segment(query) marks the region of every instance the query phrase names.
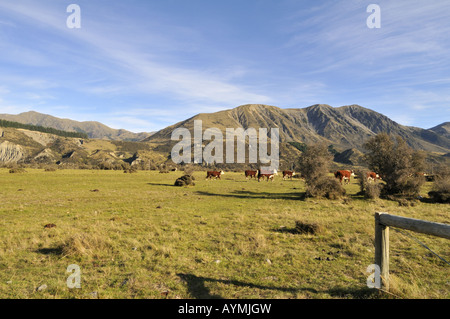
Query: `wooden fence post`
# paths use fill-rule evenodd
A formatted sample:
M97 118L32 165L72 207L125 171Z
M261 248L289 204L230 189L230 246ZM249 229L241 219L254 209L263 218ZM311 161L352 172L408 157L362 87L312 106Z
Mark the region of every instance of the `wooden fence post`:
M381 285L385 290L389 290L389 226L400 228L417 232L440 237L450 239L450 225L403 217L377 212L375 215L375 265L380 266Z
M381 275L381 284L384 289L388 291L389 289L389 227L384 225L380 223L380 216L384 213L376 213L375 216L375 264L380 267Z

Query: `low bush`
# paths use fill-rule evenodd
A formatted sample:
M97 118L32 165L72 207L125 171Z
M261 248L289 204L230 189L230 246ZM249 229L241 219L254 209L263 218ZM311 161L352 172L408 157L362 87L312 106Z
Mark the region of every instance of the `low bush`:
M23 168L17 167L19 168L11 168L9 171L9 173L26 173L26 170Z
M429 196L433 201L441 203L450 203L450 173L448 169L447 170L440 172L440 173L435 179L432 190L428 193Z
M322 227L319 224L315 223L309 223L300 221L296 221L295 224L295 229L296 233L301 234L316 234L322 231Z
M414 197L419 195L421 187L425 182L425 179L421 173L425 167L425 157L423 152L415 151L400 137L392 138L388 133L380 133L363 145L368 151L365 156L365 160L371 170L378 173L382 176L385 183L380 193L385 196L392 195L407 197Z
M330 199L335 199L345 195L345 190L339 182L334 178L327 176L332 158L331 154L329 152L329 148L324 144L320 144L316 145L308 146L304 152L300 157L299 162L300 169L303 173L307 187L306 190L306 196L311 197L322 197Z
M195 178L191 175L184 175L176 180L174 185L177 186L190 186L188 185L194 186L195 184L194 182Z
M382 190L383 184L379 183L375 182L377 181L369 182L366 177L368 172L364 170L360 170L356 172L356 176L358 177L360 189L359 195L363 195L368 198L372 199L376 199L379 198Z
M324 177L315 181L315 183L308 185L306 192L307 197L321 197L329 199L337 199L346 195L346 191L342 186L337 179L332 178L328 177Z

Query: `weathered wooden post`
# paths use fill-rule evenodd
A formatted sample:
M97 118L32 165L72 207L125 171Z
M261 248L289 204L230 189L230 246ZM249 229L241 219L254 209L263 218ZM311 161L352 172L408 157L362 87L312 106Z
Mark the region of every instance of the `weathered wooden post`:
M376 213L375 216L375 265L378 265L380 268L381 282L382 288L388 291L389 289L389 227L381 223L380 216L384 213Z
M415 219L392 215L385 213L377 212L375 215L375 265L380 266L381 287L389 291L389 226L413 231L426 234L440 237L450 239L450 225L441 223L438 223Z

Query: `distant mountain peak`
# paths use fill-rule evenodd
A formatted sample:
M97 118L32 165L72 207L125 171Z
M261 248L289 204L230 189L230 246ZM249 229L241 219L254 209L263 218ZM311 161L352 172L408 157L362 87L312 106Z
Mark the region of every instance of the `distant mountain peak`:
M246 128L280 128L280 142L295 142L309 144L324 142L341 150L353 148L364 152L363 144L371 137L379 133L384 132L404 138L412 148L438 152L447 152L450 148L450 139L444 136L440 137L435 132L401 125L382 114L356 104L338 107L333 107L327 104L317 104L304 108L292 108L284 109L274 106L259 104L246 104L235 108L214 113L203 113L159 131L146 140L151 141L158 141L166 144L170 139L172 131L179 127L193 129L193 121L199 119L203 120L203 129L210 127L215 127L220 129L241 127Z
M16 115L6 114L0 114L0 119L16 122L46 127L64 131L75 132L82 132L87 134L91 138L115 140L134 141L140 141L150 136L153 133L134 133L126 130L120 129L119 130L111 128L99 122L93 121L87 121L81 122L69 119L58 118L54 116L33 111L28 111Z

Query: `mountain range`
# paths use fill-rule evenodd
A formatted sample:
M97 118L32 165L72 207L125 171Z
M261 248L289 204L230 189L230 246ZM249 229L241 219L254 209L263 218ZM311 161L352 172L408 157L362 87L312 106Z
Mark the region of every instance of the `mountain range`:
M214 127L224 132L226 128L280 128L280 142L294 142L308 144L323 142L333 145L335 149L342 151L353 148L364 152L363 144L371 137L381 132L399 136L404 139L413 149L431 152L446 153L450 152L450 123L447 122L430 129L425 129L402 125L375 111L356 105L344 106L335 108L324 104L319 104L304 108L294 109L282 109L274 106L252 104L214 113L202 113L159 131L144 140L149 141L166 143L170 140L172 131L178 128L189 128L192 132L195 120L202 120L203 128Z
M217 128L225 134L225 128L268 128L279 128L280 136L280 166L292 167L305 145L323 142L329 145L334 154L336 162L352 165L360 165L364 150L363 144L371 137L381 132L385 132L403 138L413 149L426 151L432 161L448 161L450 152L450 121L428 129L402 125L377 112L358 105L335 107L323 104L318 104L303 108L284 109L274 106L255 104L248 104L231 109L213 113L201 113L156 132L135 133L125 130L113 129L99 122L80 122L31 111L16 115L0 114L0 119L22 123L54 128L60 130L86 133L90 138L86 140L59 137L48 134L10 128L0 129L0 161L19 162L46 162L62 164L66 163L96 166L107 162L119 166L124 162L131 164L142 163L157 165L170 162L170 150L177 141L171 141L172 132L178 128L188 128L193 136L194 121L201 120L203 129Z
M15 115L7 114L0 114L0 119L26 124L30 124L39 126L52 128L64 131L69 131L87 133L89 138L128 141L140 141L150 136L153 133L142 132L144 133L135 133L122 129L113 129L99 122L93 121L87 121L81 122L69 119L63 119L33 111L29 111Z

